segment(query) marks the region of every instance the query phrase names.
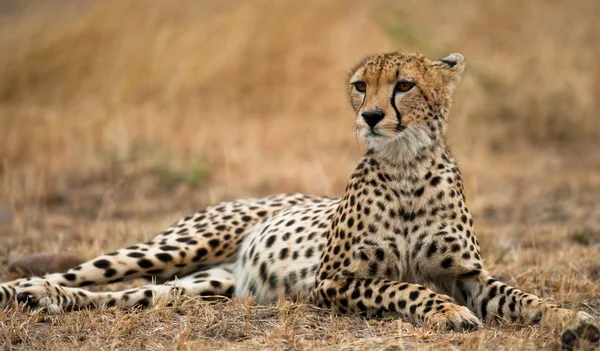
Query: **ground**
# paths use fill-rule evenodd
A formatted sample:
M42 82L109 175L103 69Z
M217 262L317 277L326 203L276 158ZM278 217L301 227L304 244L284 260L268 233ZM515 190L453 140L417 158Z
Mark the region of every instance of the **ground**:
M470 63L459 88L450 121L451 142L466 184L466 194L487 268L494 274L524 290L585 311L600 320L600 192L599 126L595 115L600 108L600 70L596 63L600 33L597 25L598 3L578 0L564 9L559 2L539 7L541 2L461 2L459 6L430 1L406 2L406 7L389 10L389 2L306 1L302 2L233 2L215 7L214 1L178 1L152 9L133 1L91 6L21 9L15 0L0 2L6 20L0 24L0 68L0 241L0 281L9 279L5 263L33 252L73 252L87 258L150 238L186 214L222 200L296 191L333 196L342 195L346 181L364 149L352 131L353 115L344 95L344 75L363 54L393 49L414 49L436 58L460 50ZM135 312L108 309L51 316L20 311L0 311L0 348L5 349L108 349L112 348L187 349L223 348L322 349L426 348L434 349L558 349L560 335L531 327L492 324L472 333L436 333L395 320L333 315L305 304L283 302L274 306L258 306L249 301L189 301L180 305ZM568 25L576 17L578 26Z

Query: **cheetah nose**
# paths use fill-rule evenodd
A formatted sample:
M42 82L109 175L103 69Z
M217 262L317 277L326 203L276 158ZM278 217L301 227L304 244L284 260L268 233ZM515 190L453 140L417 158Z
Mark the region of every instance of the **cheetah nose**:
M366 111L362 113L362 117L369 127L373 128L380 121L384 118L384 114L382 111L378 110L373 110L371 111Z

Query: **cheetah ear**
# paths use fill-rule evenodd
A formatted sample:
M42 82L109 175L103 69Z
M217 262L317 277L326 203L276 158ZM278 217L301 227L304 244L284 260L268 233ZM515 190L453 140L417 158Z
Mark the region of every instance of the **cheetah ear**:
M463 55L459 53L453 53L445 57L440 59L434 62L434 66L439 69L442 75L445 84L453 90L455 86L460 80L461 76L463 72L466 67L466 63L465 59Z

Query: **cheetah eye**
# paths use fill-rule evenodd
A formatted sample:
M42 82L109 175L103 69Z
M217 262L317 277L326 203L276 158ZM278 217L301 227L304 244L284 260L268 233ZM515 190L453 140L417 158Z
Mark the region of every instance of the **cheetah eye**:
M367 89L367 85L366 82L362 81L359 81L354 83L353 82L355 90L361 93L365 93Z
M396 92L406 92L412 89L415 85L416 84L408 81L401 81L397 83L395 89Z

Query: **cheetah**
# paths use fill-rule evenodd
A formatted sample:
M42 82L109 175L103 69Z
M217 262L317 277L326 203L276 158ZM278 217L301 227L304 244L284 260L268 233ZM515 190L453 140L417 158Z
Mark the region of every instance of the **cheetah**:
M0 285L0 308L20 304L56 313L85 308L116 306L120 308L148 307L163 303L171 303L180 296L253 296L259 304L268 304L284 298L305 301L336 312L370 315L395 315L415 324L458 331L481 327L483 322L496 319L561 328L567 324L594 321L590 315L561 308L495 279L484 267L471 215L467 207L461 174L446 142L448 119L453 93L466 66L465 58L457 52L439 60L431 60L418 53L392 52L366 57L351 72L347 86L350 103L356 115L356 132L366 141L367 151L350 178L342 198L292 194L226 202L212 206L183 218L151 240L108 253L61 273L17 280ZM153 279L155 283L125 290L92 292L83 287L125 281L136 278Z

